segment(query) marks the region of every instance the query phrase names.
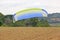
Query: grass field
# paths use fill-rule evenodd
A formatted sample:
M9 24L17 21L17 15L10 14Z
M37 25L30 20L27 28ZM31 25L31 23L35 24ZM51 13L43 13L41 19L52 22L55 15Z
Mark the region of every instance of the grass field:
M0 27L0 40L60 40L60 28L58 27Z

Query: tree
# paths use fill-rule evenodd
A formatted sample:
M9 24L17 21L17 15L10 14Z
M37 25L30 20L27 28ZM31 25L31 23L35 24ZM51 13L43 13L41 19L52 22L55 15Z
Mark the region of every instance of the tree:
M3 19L4 15L0 12L0 26L3 25Z
M5 16L1 13L0 11L0 16Z
M2 24L4 23L0 22L0 26L2 26Z
M5 15L3 19L4 25L11 26L13 26L13 15Z
M41 19L40 22L39 21L37 25L40 27L49 27L48 21L45 19Z

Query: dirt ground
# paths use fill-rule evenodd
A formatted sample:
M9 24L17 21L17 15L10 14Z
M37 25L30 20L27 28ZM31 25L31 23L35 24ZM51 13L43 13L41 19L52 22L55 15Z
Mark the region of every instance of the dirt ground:
M0 40L60 40L60 28L58 27L0 27Z

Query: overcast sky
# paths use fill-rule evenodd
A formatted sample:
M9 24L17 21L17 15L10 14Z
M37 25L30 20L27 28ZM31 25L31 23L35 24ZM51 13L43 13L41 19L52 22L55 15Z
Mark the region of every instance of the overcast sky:
M13 14L17 12L18 11L28 8L40 8L44 9L49 13L60 12L60 0L0 0L0 12L1 12L6 15L7 14Z

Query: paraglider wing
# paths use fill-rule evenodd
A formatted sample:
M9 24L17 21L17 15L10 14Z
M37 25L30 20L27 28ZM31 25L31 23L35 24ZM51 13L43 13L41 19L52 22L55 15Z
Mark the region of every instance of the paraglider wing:
M44 9L34 8L33 9L29 9L17 12L16 14L15 12L14 19L15 17L15 21L26 19L36 17L47 17L47 13L48 14Z

